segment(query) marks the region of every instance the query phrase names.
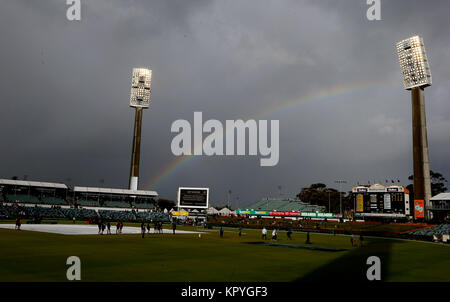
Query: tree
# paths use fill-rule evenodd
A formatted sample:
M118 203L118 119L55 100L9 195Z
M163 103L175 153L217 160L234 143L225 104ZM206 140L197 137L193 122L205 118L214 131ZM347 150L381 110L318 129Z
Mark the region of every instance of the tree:
M431 195L434 196L440 193L443 193L447 191L446 183L448 182L447 180L441 173L430 170L431 190ZM414 188L413 184L409 184L406 188L410 191L411 200L414 200ZM413 175L411 175L407 178L411 181L413 181Z
M325 184L321 183L310 184L310 187L301 188L301 192L295 196L304 202L307 202L315 205L324 206L328 211L333 212L339 212L340 208L340 200L339 196L340 194L339 190L332 188L328 188ZM343 210L354 208L348 195L343 192L341 192L342 196L342 200ZM331 211L329 208L329 202L331 206Z
M156 205L161 209L167 209L169 211L175 207L175 202L171 200L163 199L159 199L156 201Z

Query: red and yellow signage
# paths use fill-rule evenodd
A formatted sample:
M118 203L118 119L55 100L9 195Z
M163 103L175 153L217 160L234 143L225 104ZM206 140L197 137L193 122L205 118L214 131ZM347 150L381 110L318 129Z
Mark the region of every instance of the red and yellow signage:
M269 211L269 215L272 216L301 216L301 212L287 211Z

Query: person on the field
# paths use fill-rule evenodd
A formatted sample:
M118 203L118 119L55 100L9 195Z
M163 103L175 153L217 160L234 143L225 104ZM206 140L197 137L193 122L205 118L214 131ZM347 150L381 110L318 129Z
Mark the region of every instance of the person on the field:
M116 227L116 234L119 234L120 228L120 224L119 220L117 220Z
M141 224L141 230L142 238L144 238L145 234L145 225L143 221Z
M223 235L224 231L222 227L220 229L220 237L223 238Z
M123 227L123 222L120 222L120 235L122 233Z
M242 228L240 225L239 230L239 234L238 232L240 238L242 234Z
M150 233L150 229L151 229L150 223L147 223L147 233Z
M175 234L176 230L176 224L175 220L172 224L173 234Z
M111 234L111 225L109 221L108 220L107 227L107 234Z
M275 240L276 242L277 238L277 231L275 227L272 232L272 240Z
M287 235L288 239L292 240L291 236L292 232L291 228L289 228L287 232Z
M308 230L307 235L306 242L304 243L308 244L311 244L310 237L310 233Z
M16 224L15 228L16 230L20 230L21 224L20 218L17 217L16 220Z
M98 222L98 234L101 234L102 228L102 223L100 219Z
M354 236L356 235L352 234L351 239L352 248L354 246L356 237Z
M263 240L267 240L267 229L264 227L263 226L262 233L262 238Z

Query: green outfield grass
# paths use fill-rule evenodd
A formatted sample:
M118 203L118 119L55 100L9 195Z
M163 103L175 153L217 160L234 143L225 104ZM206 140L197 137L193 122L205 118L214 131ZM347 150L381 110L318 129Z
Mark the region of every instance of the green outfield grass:
M245 242L261 241L259 230L244 229L242 238L238 236L237 229L225 228L224 238L219 238L218 229L208 230L192 227L180 227L180 229L204 231L200 239L197 234L175 235L150 234L144 239L137 235L65 235L0 229L0 281L66 281L66 257L74 255L80 257L82 265L82 281L257 281L325 281L365 280L367 266L366 259L370 256L380 256L382 263L382 279L388 281L450 281L450 246L421 242L375 238L365 238L363 247L352 247L348 236L311 233L312 246L347 249L340 252L330 252L246 244ZM306 233L293 233L293 240L288 240L285 232L280 232L278 243L305 245Z

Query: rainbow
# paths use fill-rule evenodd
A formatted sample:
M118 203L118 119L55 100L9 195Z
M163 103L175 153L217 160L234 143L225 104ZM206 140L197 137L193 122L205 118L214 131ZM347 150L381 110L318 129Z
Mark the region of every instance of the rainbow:
M300 104L310 101L315 101L335 98L341 96L353 94L375 88L390 86L392 82L386 82L376 83L370 82L372 83L358 84L353 84L342 86L336 86L327 88L298 99L294 99L288 102L282 103L274 103L274 105L266 108L253 116L251 116L243 120L253 119L258 120L278 112L292 108ZM194 158L194 155L182 155L173 160L154 177L150 181L144 188L147 189L154 189L164 180L169 178L177 170L184 166L189 160ZM194 146L194 150L197 150L203 146L201 145Z

